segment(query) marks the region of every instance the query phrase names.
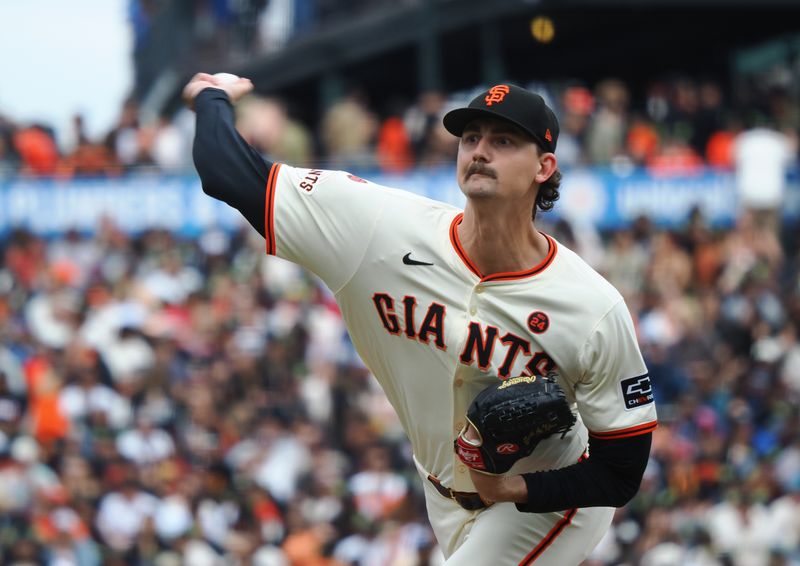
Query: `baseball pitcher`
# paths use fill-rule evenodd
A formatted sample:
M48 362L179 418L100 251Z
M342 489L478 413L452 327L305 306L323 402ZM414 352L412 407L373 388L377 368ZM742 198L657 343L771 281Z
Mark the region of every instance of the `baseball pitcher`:
M536 210L550 210L558 196L560 177L555 152L559 129L556 117L540 96L514 85L496 85L444 117L444 126L460 139L456 169L459 186L467 198L464 210L396 189L379 186L343 171L304 169L266 161L235 131L232 104L254 87L248 79L219 82L210 74L197 74L184 89L185 101L196 110L195 164L206 193L235 207L266 239L266 252L296 262L317 274L334 293L358 352L382 385L408 434L425 493L429 519L449 566L575 566L584 559L610 526L614 507L622 506L637 492L648 458L656 414L648 373L639 350L630 314L620 294L573 252L535 226Z

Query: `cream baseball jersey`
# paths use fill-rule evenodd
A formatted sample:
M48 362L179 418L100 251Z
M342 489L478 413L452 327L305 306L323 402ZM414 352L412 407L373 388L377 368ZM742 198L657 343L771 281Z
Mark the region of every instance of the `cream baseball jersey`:
M639 350L631 318L620 294L578 256L548 235L549 251L544 261L526 271L482 276L460 245L457 228L462 216L458 208L399 190L379 186L344 172L295 168L275 163L269 172L265 217L267 252L295 262L317 274L335 294L356 349L383 387L409 437L418 465L448 486L460 491L474 491L468 471L453 452L453 441L464 424L465 413L474 396L493 381L517 375L555 371L578 416L578 424L564 437L550 438L540 443L531 456L518 462L511 471L518 473L563 467L576 462L586 449L588 433L606 440L648 433L656 427L656 413L647 370Z

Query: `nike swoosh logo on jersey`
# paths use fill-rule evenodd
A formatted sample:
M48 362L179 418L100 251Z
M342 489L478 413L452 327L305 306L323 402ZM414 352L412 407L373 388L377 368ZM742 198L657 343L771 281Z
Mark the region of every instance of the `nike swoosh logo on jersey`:
M410 257L411 251L403 256L403 260L402 260L405 265L423 265L430 266L434 265L433 263L415 260Z

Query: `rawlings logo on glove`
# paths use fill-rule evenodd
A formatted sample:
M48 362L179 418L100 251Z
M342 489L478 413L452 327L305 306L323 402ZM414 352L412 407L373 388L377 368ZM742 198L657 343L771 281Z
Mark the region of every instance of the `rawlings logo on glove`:
M553 377L531 376L520 376L493 384L479 393L470 405L467 414L467 423L456 438L454 445L456 453L463 463L473 469L492 474L501 474L507 472L517 460L531 454L541 440L558 433L566 434L576 422L576 418L570 409L564 392ZM471 423L480 438L474 440L468 438L467 433Z

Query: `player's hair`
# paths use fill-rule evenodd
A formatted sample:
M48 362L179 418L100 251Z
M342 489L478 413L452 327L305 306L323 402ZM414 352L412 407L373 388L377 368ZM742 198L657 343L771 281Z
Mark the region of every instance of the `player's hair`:
M560 187L562 179L562 173L557 168L552 175L544 182L540 186L532 212L532 218L535 220L537 209L544 211L549 211L553 209L555 201L559 200L560 194Z

